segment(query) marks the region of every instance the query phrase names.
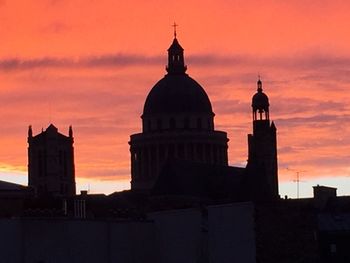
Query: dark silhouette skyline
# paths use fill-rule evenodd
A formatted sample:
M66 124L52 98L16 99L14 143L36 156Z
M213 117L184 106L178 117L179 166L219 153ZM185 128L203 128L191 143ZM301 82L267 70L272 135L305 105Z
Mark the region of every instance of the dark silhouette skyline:
M221 262L262 263L326 262L343 263L349 261L350 255L347 248L350 238L349 196L338 197L336 188L318 185L314 187L314 198L296 199L280 198L278 189L277 140L276 126L270 118L270 100L263 90L263 84L259 76L257 83L257 91L252 97L251 110L252 134L248 135L248 159L246 167L229 166L227 155L227 134L223 131L216 131L214 125L214 115L209 97L201 86L187 75L183 51L177 39L175 30L173 42L168 51L167 75L156 84L147 96L142 117L142 133L131 135L130 143L132 189L107 195L90 193L85 191L75 194L75 180L73 138L73 130L70 125L68 137L60 133L53 124L34 137L31 125L28 130L28 146L29 186L25 187L0 181L0 219L2 258L7 262L113 262L156 262L160 263L183 262Z
M153 8L153 4L140 3L141 10L133 12L127 4L114 8L113 2L89 3L79 7L63 2L29 2L22 5L7 0L3 4L4 16L2 31L3 42L0 51L1 91L1 145L0 156L3 178L25 178L27 156L23 137L29 124L33 125L35 134L52 122L59 128L74 124L77 139L76 160L78 189L87 188L89 183L93 192L111 192L110 184L120 185L122 180L125 188L129 185L126 178L130 174L126 140L130 134L140 131L140 122L133 121L141 115L144 98L159 76L163 75L166 58L163 54L173 33L171 25L175 19L180 25L176 31L186 49L186 62L189 67L188 73L202 84L211 98L213 110L217 115L215 127L228 132L230 150L228 158L232 165L244 165L247 158L246 140L241 140L249 131L250 116L247 112L250 106L250 96L255 88L256 74L261 74L269 96L275 102L271 109L278 125L279 139L279 167L283 193L296 197L295 174L284 168L309 171L301 175L300 196L312 196L311 186L320 183L334 185L343 194L350 189L347 181L349 141L347 137L349 108L348 78L346 72L349 60L347 42L347 17L348 3L327 1L327 5L287 3L266 3L263 7L255 2L241 2L238 9L230 3L217 4L209 2L202 3L200 7L192 2L156 3L159 8ZM20 22L16 20L18 10L26 9ZM208 16L212 17L210 24L205 22ZM151 37L147 28L151 28L153 33ZM197 17L190 22L187 17ZM307 19L312 12L312 20Z

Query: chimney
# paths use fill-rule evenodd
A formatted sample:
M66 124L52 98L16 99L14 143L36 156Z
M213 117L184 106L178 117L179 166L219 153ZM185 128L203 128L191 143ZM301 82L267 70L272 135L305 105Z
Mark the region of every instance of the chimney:
M329 199L336 198L337 196L337 192L336 194L337 188L330 187L317 185L318 186L313 186L314 200L314 204L316 208L322 209L326 206Z

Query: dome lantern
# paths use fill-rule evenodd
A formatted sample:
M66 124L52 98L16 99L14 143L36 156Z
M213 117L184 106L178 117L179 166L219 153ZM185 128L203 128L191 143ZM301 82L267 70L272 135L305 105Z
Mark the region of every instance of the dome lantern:
M173 42L169 48L168 51L168 64L166 67L168 74L185 74L186 70L187 70L187 66L185 66L184 57L184 50L179 43L175 35Z
M257 82L257 93L253 96L252 101L253 119L254 121L258 120L269 120L269 100L267 95L263 92L262 83L262 82L259 75L259 78ZM258 118L258 114L256 113L259 113L259 119Z

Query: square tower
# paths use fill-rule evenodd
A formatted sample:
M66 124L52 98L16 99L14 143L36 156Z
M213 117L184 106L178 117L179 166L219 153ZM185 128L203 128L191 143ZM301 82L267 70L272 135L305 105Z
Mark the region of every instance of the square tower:
M35 136L33 136L31 126L29 126L28 135L28 184L35 189L38 196L66 197L75 195L76 190L75 183L74 152L73 143L74 141L72 127L69 127L69 136L66 136L58 132L58 129L51 123L46 130Z

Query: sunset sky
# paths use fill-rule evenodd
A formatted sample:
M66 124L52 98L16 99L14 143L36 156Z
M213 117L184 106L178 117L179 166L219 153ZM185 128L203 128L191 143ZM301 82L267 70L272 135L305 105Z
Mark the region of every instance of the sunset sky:
M300 171L301 180L300 189L302 196L312 196L312 185L320 184L338 187L338 195L350 194L350 1L325 1L232 1L225 0L207 1L178 1L54 0L0 0L0 121L0 180L27 184L27 128L31 124L35 135L52 123L64 134L68 134L68 126L73 125L77 189L89 189L93 193L102 192L106 193L129 188L130 168L128 141L130 134L141 132L141 116L146 96L155 83L164 76L168 49L173 39L172 25L176 20L179 43L184 47L188 74L202 85L210 97L215 115L216 129L228 132L230 165L245 166L247 157L247 134L251 132L251 98L256 90L257 75L261 75L264 90L270 98L270 115L278 128L278 143L280 194L296 198L296 172Z

